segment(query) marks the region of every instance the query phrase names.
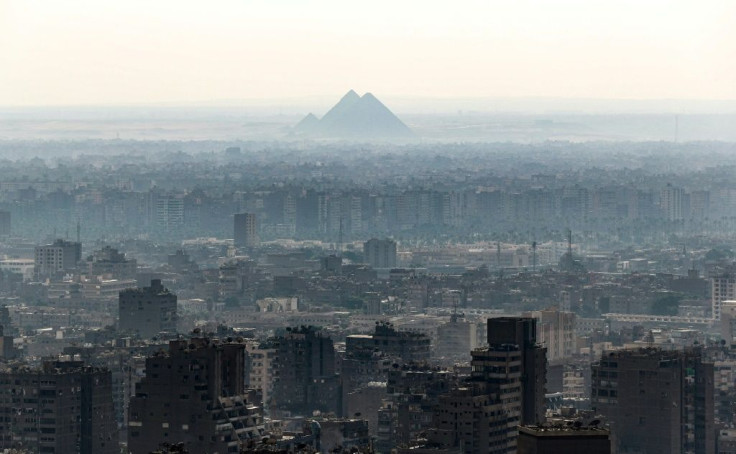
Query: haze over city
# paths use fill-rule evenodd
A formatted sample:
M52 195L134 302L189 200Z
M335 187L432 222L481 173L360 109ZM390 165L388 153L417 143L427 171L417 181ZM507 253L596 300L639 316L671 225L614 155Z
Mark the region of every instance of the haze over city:
M7 454L76 453L85 454L725 454L736 450L736 1L383 1L256 0L180 1L0 0L0 452Z

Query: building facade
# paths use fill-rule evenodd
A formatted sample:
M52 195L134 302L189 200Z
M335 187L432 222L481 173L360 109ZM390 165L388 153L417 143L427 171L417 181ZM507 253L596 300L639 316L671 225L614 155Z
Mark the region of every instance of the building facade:
M153 279L150 287L125 289L119 293L119 315L118 330L122 332L133 332L144 338L149 338L157 335L162 332L175 333L177 326L177 296L164 287L159 279Z
M19 448L28 452L48 453L115 454L120 452L117 425L113 404L111 375L108 370L86 366L80 361L47 361L38 370L24 366L14 366L0 372L0 413L4 416L0 421L0 449Z
M252 440L260 440L264 432L262 413L257 401L255 391L245 389L245 343L236 341L230 342L207 338L193 338L189 340L170 341L168 352L148 357L146 361L146 375L136 386L136 392L130 401L128 423L128 445L131 454L145 454L156 451L163 443L183 443L188 452L226 453L239 452Z
M596 427L578 427L573 426L551 426L547 427L531 426L519 426L518 449L516 454L611 454L610 430Z
M397 253L396 242L390 239L377 239L373 238L364 243L364 261L372 267L375 268L395 268L397 265Z
M241 247L250 248L258 246L259 242L258 231L257 218L255 213L239 213L234 215L234 243L236 247Z
M665 351L654 348L606 352L592 368L592 407L610 422L617 453L644 452L651 454L678 454L682 453L711 454L715 453L714 398L714 379L713 364L704 363L700 349L690 349L683 351Z
M57 273L73 269L81 259L81 243L62 240L58 239L52 244L35 247L34 263L36 276L40 278L53 276Z

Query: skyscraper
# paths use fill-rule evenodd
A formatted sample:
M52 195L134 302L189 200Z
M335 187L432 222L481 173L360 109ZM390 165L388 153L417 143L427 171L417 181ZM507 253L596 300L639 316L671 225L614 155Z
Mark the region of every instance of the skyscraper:
M243 247L250 248L258 246L259 243L256 213L239 213L234 215L234 243L236 247Z
M653 348L633 350L626 350L604 353L600 361L593 365L592 406L610 422L617 453L644 452L651 454L678 454L682 453L711 454L715 452L714 401L713 364L703 363L701 349L688 349L684 351L665 351Z
M522 406L521 423L528 425L543 422L545 417L546 372L547 363L546 358L546 349L538 344L537 331L537 323L535 319L522 317L503 317L499 318L490 318L487 323L489 348L483 349L478 349L473 352L473 360L481 361L488 351L496 350L503 351L515 348L520 354L521 363L519 369L521 384L521 400ZM481 377L483 373L474 366L474 377Z

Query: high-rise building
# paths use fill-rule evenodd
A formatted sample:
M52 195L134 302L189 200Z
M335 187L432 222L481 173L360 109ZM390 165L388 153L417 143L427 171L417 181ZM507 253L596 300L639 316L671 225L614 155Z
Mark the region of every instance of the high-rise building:
M546 348L547 360L551 362L571 357L575 351L575 332L576 314L572 312L559 311L554 308L540 311L533 311L523 315L533 317L537 320L537 334L539 342Z
M683 201L684 203L684 191L682 188L673 186L669 183L660 193L660 207L662 211L662 215L667 219L671 221L680 220L684 218Z
M715 452L714 399L714 379L713 364L704 363L701 349L688 349L684 351L665 351L653 348L607 352L592 366L592 404L595 410L610 422L615 451L619 453L636 452L645 452L649 454L678 454L682 453L711 454Z
M0 372L0 412L4 417L0 419L0 449L18 448L24 452L51 453L112 454L120 452L117 425L113 406L111 373L107 370L86 366L80 361L48 361L39 369L13 366Z
M11 213L8 211L0 211L0 236L9 236L11 233Z
M384 239L382 240L374 238L364 243L364 261L372 267L375 268L396 268L396 262L397 252L396 249L396 242L390 239Z
M261 342L249 341L246 345L247 356L246 361L246 387L260 391L264 409L268 409L276 377L276 368L278 361L278 345L272 341Z
M736 276L731 272L727 272L711 277L711 294L712 316L713 320L721 320L721 315L723 302L729 300L736 300Z
M336 362L334 346L331 338L311 327L303 327L296 328L288 328L286 333L276 339L278 343L278 360L276 369L278 377L273 390L270 409L281 414L310 415L315 411L340 413L342 408L340 382L339 376L336 372Z
M519 350L521 363L519 369L521 381L521 400L522 406L521 423L528 425L537 424L545 420L546 369L547 365L546 356L546 349L538 343L537 324L535 319L522 317L503 317L499 318L490 318L487 323L489 348L474 351L473 359L481 361L485 355L484 350L489 350L497 349L502 351L512 348ZM477 371L474 365L474 377L483 377L483 369Z
M258 246L259 242L257 220L256 213L239 213L234 215L234 243L236 247L243 247L250 248Z
M736 343L736 300L726 300L721 302L721 311L720 330L721 338L729 345Z
M4 326L0 323L0 358L5 360L14 358L19 355L18 349L15 348L14 344L14 340L13 336L5 335Z
M437 336L438 342L432 356L448 366L458 363L468 363L471 356L471 351L478 347L477 323L465 320L457 314L453 314L449 322L442 325L437 328Z
M516 452L519 424L539 424L545 420L545 387L546 365L545 349L536 342L536 320L532 318L503 317L488 320L488 346L472 350L471 376L464 385L441 397L435 413L435 428L428 437L430 441L446 448L458 448L464 453L503 453Z
M566 425L564 426L519 426L519 432L517 454L611 454L610 431L604 428L585 426Z
M177 328L177 296L164 287L159 279L153 279L149 287L125 289L119 293L119 315L118 330L122 332L134 332L143 338L149 338L157 335L162 332L175 333Z
M264 432L262 413L255 396L255 391L245 389L245 343L236 341L222 342L216 339L204 338L193 338L189 340L170 341L168 353L157 353L146 360L146 375L136 387L136 395L130 399L128 426L128 445L131 454L144 454L155 451L164 443L183 443L188 452L203 452L218 453L240 452L249 440L260 439Z
M61 272L70 270L75 268L81 259L81 243L66 241L58 238L54 243L47 245L35 247L35 253L34 264L36 276L41 277L49 277Z
M392 448L401 445L407 445L414 440L421 438L422 434L434 427L433 415L441 397L457 386L458 378L457 373L424 365L413 364L391 369L387 374L386 389L386 396L379 411L379 420L377 447L380 452L391 452Z
M158 195L155 200L155 224L158 229L163 232L169 232L176 231L182 228L184 224L184 200L181 196L173 195Z

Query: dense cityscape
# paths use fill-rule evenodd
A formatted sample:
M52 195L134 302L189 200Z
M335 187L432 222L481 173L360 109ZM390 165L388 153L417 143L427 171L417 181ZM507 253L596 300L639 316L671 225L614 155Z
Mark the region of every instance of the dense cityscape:
M736 3L732 0L601 1L245 0L0 0L0 454L736 454Z
M650 143L418 144L325 143L305 140L269 143L77 141L61 143L7 142L0 184L2 375L3 449L19 452L398 452L583 452L601 452L724 453L736 445L733 402L736 398L736 323L736 257L733 252L736 187L731 183L733 146L726 143ZM47 147L54 158L36 158ZM657 157L666 152L671 157L664 166Z

